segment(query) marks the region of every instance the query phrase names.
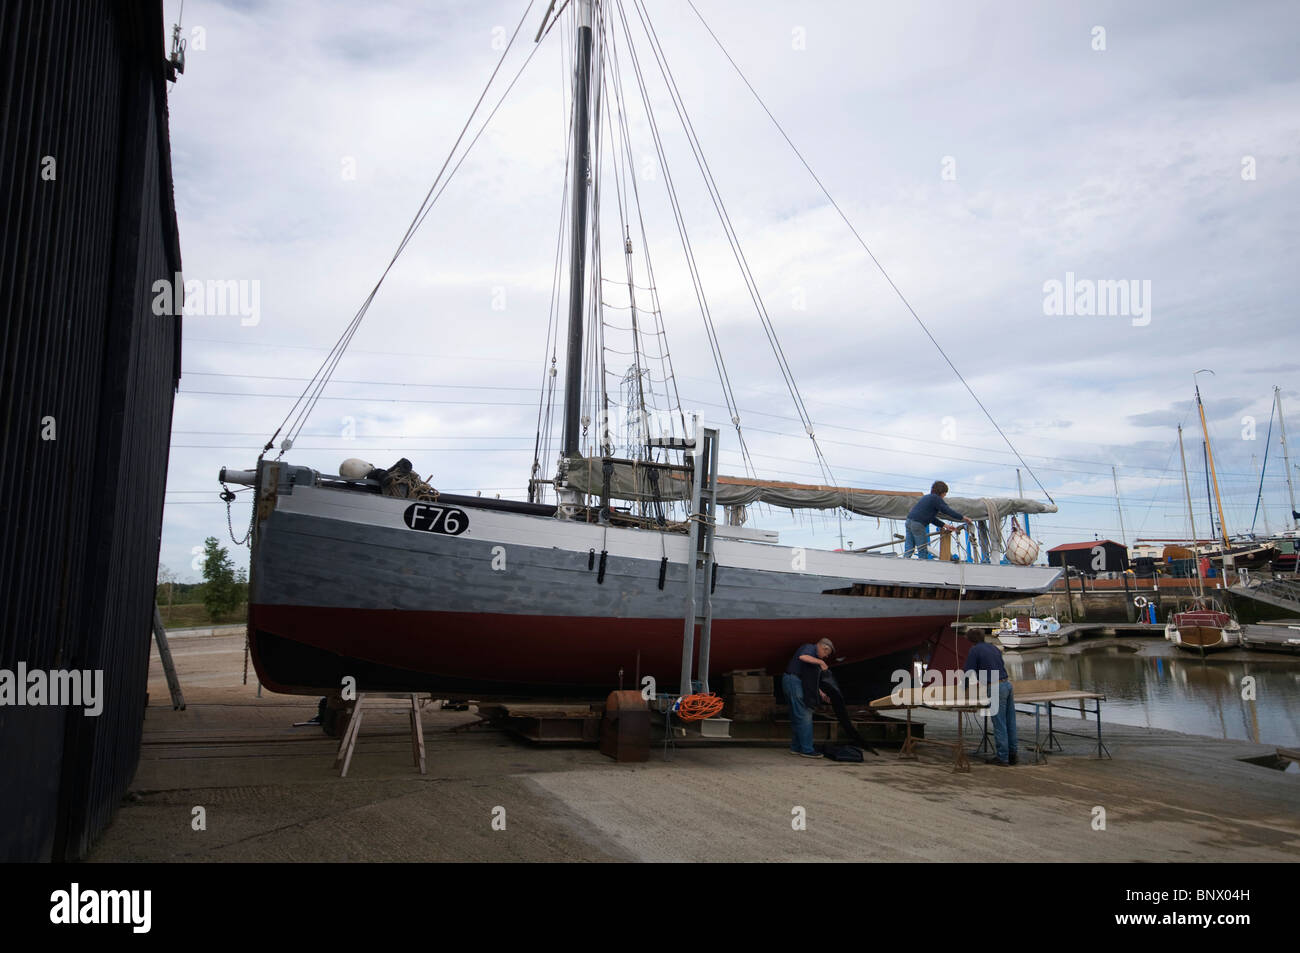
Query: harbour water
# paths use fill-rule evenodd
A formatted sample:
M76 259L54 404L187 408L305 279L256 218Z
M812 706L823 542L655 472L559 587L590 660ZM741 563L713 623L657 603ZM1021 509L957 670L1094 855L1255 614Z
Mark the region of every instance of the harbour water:
M1300 660L1270 656L1251 658L1210 656L1203 660L1189 656L1158 639L1130 639L1071 645L1067 650L1048 649L1003 652L1008 673L1013 680L1067 678L1073 686L1106 694L1102 719L1124 724L1289 747L1300 747ZM1250 696L1248 678L1253 678L1253 700Z

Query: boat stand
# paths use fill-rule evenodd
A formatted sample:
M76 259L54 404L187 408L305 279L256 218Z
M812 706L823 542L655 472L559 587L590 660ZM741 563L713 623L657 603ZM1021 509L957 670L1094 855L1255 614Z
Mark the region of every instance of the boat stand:
M970 762L965 750L963 723L967 714L976 714L983 709L976 707L926 706L920 707L933 707L937 710L953 710L958 713L957 724L957 738L955 742L921 737L913 734L911 712L914 705L906 705L907 720L906 725L906 735L899 753L899 758L905 760L919 760L918 747L924 744L945 747L953 751L953 763L952 772L957 773L970 773Z
M174 710L184 710L186 706L170 650L165 627L162 621L159 607L155 602L152 629L165 675Z
M712 596L717 580L717 567L714 554L718 476L718 453L719 431L715 428L702 427L695 416L695 442L693 448L691 514L689 518L692 547L686 562L683 641L681 663L680 696L695 694L692 670L698 671L701 692L710 692L708 680L711 642ZM698 626L700 634L697 667L695 667L695 631Z
M418 697L416 693L363 693L358 694L350 718L335 759L335 767L341 766L340 777L346 777L358 738L363 716L363 706L366 698L396 698L409 699L410 705L409 717L410 721L413 760L422 775L426 774L426 756Z
M668 761L676 751L674 728L674 706L682 698L701 692L710 693L708 680L710 656L713 591L716 587L717 569L714 553L718 475L718 455L719 431L715 428L702 427L697 416L693 418L695 438L687 447L693 457L690 526L691 551L686 561L681 668L678 696L657 696L665 711L663 760ZM697 667L695 634L698 626L699 634ZM698 672L698 681L692 677L693 670Z
M962 718L970 717L981 733L981 742L973 752L978 755L993 754L995 749L990 723L990 714L986 711L981 713L962 713Z

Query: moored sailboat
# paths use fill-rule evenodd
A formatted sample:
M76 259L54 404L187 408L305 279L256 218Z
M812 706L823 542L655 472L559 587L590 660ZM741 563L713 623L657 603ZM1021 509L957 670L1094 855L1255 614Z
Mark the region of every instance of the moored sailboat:
M1197 560L1193 558L1197 587L1197 599L1191 609L1173 613L1166 626L1164 637L1180 648L1201 653L1230 648L1241 642L1241 630L1237 620L1206 596ZM1189 519L1190 539L1197 540L1182 438L1182 428L1180 424L1178 434ZM1195 396L1208 443L1208 435L1198 387ZM1213 474L1213 457L1209 456L1209 465ZM1217 490L1217 475L1214 484ZM1225 526L1224 531L1225 541L1227 535ZM1219 514L1222 521L1222 507Z

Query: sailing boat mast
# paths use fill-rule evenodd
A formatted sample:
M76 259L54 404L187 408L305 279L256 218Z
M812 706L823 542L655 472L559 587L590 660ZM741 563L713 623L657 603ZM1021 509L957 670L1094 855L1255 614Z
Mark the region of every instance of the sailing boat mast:
M1019 498L1023 498L1023 488L1021 478L1021 473L1020 468L1016 468L1017 478L1017 494ZM1025 532L1027 536L1031 533L1029 516L1025 513Z
M587 248L587 220L591 164L589 116L593 0L575 0L575 10L577 27L573 103L573 154L571 197L570 289L562 455L567 457L579 454L584 308L584 273Z
M1225 564L1230 563L1231 557L1226 553L1230 546L1220 491L1214 464L1212 452L1209 448L1209 442L1208 427L1198 384L1196 384L1194 374L1194 382L1197 405L1205 442L1207 462L1213 483L1215 500L1218 508L1219 524L1225 551Z
M1213 526L1216 521L1215 516L1214 502L1210 484L1210 471L1208 457L1208 444L1203 440L1203 472L1205 479L1205 486L1207 497L1207 506L1208 518L1210 525L1210 535L1213 539Z
M1181 423L1178 427L1178 437L1181 463L1185 489L1185 498L1187 504L1192 543L1192 548L1198 586L1198 595L1204 596L1201 578L1200 561L1197 536L1195 531L1194 518L1182 436Z
M1297 512L1285 429L1280 398L1280 389L1276 384L1274 388L1275 396L1275 401L1280 427L1280 436L1284 460L1284 467L1286 475L1290 508L1290 516L1293 529L1300 529L1300 516Z
M1112 465L1112 475L1115 492L1117 511L1119 518L1119 523L1121 534L1121 541L1127 551L1126 535L1123 521L1122 506L1119 491L1116 472L1116 468Z

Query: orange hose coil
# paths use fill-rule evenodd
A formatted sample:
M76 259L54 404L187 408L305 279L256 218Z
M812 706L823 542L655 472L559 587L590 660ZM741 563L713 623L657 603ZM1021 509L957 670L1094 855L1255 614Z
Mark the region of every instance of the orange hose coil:
M688 722L703 720L720 714L724 707L723 699L712 693L687 695L681 698L676 713L680 720Z

